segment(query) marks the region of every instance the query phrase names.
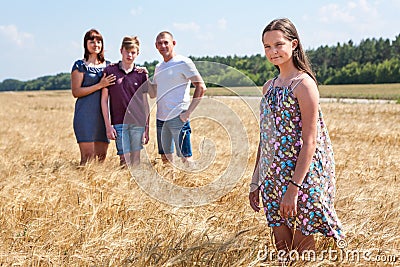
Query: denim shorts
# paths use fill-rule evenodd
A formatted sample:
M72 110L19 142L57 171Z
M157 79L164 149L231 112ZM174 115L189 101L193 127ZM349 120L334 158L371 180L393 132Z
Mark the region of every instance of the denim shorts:
M190 121L182 122L179 116L174 118L166 121L162 121L157 119L157 136L158 150L159 154L170 154L174 153L174 145L175 143L176 152L179 157L188 157L192 156L192 151L190 138L191 132Z
M117 133L116 142L115 140L118 155L122 155L143 149L142 140L143 135L145 128L137 126L133 124L117 124L113 126Z

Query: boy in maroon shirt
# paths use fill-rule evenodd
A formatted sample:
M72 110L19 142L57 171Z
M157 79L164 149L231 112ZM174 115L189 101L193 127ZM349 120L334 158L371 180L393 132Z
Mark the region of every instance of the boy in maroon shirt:
M149 139L149 129L148 125L149 115L149 107L147 95L148 90L147 83L148 77L142 68L138 69L134 62L139 53L139 41L136 36L132 37L128 36L123 39L120 51L122 56L122 60L115 64L110 65L103 70L106 75L113 74L116 76L115 84L102 89L101 106L106 127L107 137L112 140L116 140L117 153L120 157L120 164L138 165L140 162L140 150L143 149L143 144L147 144Z

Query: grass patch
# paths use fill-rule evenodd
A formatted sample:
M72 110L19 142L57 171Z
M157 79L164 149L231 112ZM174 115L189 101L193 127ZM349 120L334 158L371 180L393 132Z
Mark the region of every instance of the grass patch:
M400 83L393 84L368 84L346 85L323 85L319 86L321 97L332 98L352 98L375 99L396 100L400 99Z

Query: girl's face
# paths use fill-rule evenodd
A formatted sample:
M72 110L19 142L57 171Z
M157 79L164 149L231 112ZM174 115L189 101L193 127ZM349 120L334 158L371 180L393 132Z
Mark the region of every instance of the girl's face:
M134 62L138 55L138 52L136 48L135 47L129 48L131 49L127 49L124 47L122 48L121 49L122 61L125 63L130 64Z
M99 54L101 52L102 48L102 41L98 39L95 38L95 39L87 41L87 48L90 54Z
M269 31L264 34L263 38L263 42L265 54L268 60L273 64L278 66L284 64L288 62L292 62L292 57L293 51L296 47L298 42L297 39L291 41L286 38L285 37L282 31L278 30L272 30L274 31Z

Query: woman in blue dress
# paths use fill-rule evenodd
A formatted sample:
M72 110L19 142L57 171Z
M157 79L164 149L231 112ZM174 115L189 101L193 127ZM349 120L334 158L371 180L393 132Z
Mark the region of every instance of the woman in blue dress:
M104 47L102 35L96 29L91 29L84 35L84 58L74 62L71 73L71 83L72 95L77 98L75 106L73 125L76 138L79 146L81 157L80 164L85 165L89 160L96 159L100 161L104 161L107 151L109 141L106 135L105 125L101 109L101 89L115 83L115 75L109 75L107 76L103 75L103 70L110 62L105 60L104 55Z

